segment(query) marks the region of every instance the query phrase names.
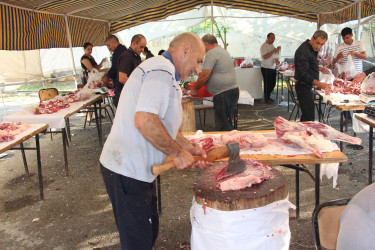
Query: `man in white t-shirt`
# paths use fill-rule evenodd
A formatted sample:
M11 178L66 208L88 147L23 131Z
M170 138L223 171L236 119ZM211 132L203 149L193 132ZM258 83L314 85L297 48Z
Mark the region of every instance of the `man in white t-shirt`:
M341 31L341 35L343 40L343 43L342 43L336 48L333 61L332 64L334 65L337 63L342 65L346 63L348 59L348 55L351 55L354 64L358 74L363 72L363 65L362 61L367 58L367 56L364 44L362 42L355 40L353 40L353 36L352 29L347 27Z
M195 147L178 131L182 121L182 108L181 103L182 93L179 83L180 79L186 79L193 73L198 73L204 58L205 50L203 43L199 37L192 33L182 33L174 38L171 42L168 50L159 56L148 59L135 68L127 81L121 94L112 128L104 146L100 158L100 167L104 183L111 202L114 215L120 238L121 249L151 249L157 238L159 223L156 203L155 180L156 176L151 172L151 166L163 163L169 154L178 170L198 166L204 168L208 166L204 160L194 164L194 155L200 155L206 159L206 153L202 149Z
M348 55L351 55L354 65L357 71L355 75L363 72L363 65L362 61L367 58L365 47L363 43L359 41L353 40L353 34L351 28L345 27L347 28L342 29L341 34L342 38L344 42L337 46L334 56L333 62L332 63L334 67L336 63L337 64L344 65L348 60ZM351 122L352 118L351 119L350 111L344 111L345 123ZM355 77L352 74L351 77Z
M267 35L267 39L260 48L260 53L262 58L261 69L262 74L264 82L264 99L266 104L272 104L274 100L271 99L270 96L276 84L276 69L275 71L276 64L276 60L278 60L278 54L281 48L279 45L276 49L273 44L275 40L275 36L272 32Z

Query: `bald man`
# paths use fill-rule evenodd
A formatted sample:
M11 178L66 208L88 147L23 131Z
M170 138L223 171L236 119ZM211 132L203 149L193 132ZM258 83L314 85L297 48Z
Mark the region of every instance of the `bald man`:
M233 121L235 116L239 97L239 89L236 80L233 62L232 58L226 50L219 46L216 37L210 34L206 34L201 38L205 46L206 54L201 73L200 74L196 83L191 90L191 95L194 96L198 94L198 90L204 85L206 85L208 91L214 96L213 99L215 114L215 122L216 130L221 131L230 131L234 129Z
M112 60L111 67L107 73L107 77L111 79L112 79L114 85L118 84L118 73L117 64L119 56L127 49L124 45L120 44L119 40L115 35L111 35L106 38L105 42L107 47L109 51L113 53L112 56Z
M184 169L197 166L204 169L209 163L202 161L195 164L193 155L200 155L206 159L205 151L195 147L178 132L182 119L182 108L181 103L182 93L178 81L187 79L192 73L198 73L204 57L204 46L199 37L192 33L184 33L175 37L169 45L169 49L161 55L146 60L135 69L127 80L122 92L113 126L104 146L100 159L102 176L112 204L115 219L119 233L122 249L151 249L156 240L158 233L158 218L155 187L155 177L151 171L151 166L163 163L169 154L178 169Z
M130 75L137 66L141 63L141 59L140 55L144 50L146 46L147 42L145 37L141 34L137 34L132 37L130 47L120 55L117 63L118 65L118 82L115 86L115 95L113 98L114 105L117 107L122 90L128 79Z

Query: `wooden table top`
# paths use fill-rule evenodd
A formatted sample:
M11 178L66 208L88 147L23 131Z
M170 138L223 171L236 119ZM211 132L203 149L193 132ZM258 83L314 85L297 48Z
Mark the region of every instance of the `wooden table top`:
M355 114L355 117L359 120L370 126L374 128L375 126L375 118L371 117L366 114Z
M254 160L259 161L265 164L272 165L287 165L292 164L290 165L301 164L314 164L333 163L337 163L346 162L348 159L346 155L341 152L342 151L337 150L337 151L323 153L323 157L320 158L314 154L290 155L291 156L283 155L259 155L261 154L253 155L241 155L242 158L248 158ZM261 131L249 131L247 132L263 133L276 132L273 130L265 130ZM220 134L226 132L208 132L204 134ZM194 135L194 132L190 132L188 133L183 133L183 135ZM223 161L228 160L228 158L222 159L220 160ZM168 157L167 161L172 159Z
M7 143L5 147L0 148L0 153L2 153L13 148L23 142L24 142L35 135L38 134L48 128L48 124L32 124L33 128L29 133L19 138L17 138L9 143ZM31 129L26 130L27 131Z

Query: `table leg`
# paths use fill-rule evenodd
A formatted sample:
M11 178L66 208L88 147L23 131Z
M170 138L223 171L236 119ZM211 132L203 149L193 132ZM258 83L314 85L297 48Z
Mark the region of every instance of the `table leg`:
M315 205L318 206L320 201L319 202L320 198L320 164L315 164Z
M319 94L319 101L318 112L318 116L319 122L322 122L323 118L322 109L321 107L322 103L322 98Z
M64 127L62 130L63 149L64 153L64 158L65 166L66 176L69 176L69 170L68 165L67 152L66 143L67 141L66 130Z
M162 214L161 199L161 184L160 175L157 176L157 177L158 195L158 210L160 215Z
M343 112L340 112L340 132L343 132ZM343 149L343 143L344 142L340 141L340 150L342 153Z
M41 159L40 152L39 135L37 134L35 135L36 145L36 152L37 156L38 172L39 185L40 193L40 197L43 201L44 198L43 187L43 178L42 174Z
M299 185L299 171L298 169L294 170L296 171L296 176L295 174L296 180L296 219L299 219L300 213L300 202Z
M29 170L28 169L26 157L24 147L22 142L20 145L20 147L22 156L25 170L25 174L28 178L29 174Z
M372 184L373 165L373 128L374 127L370 126L369 141L369 183L368 183L369 185Z
M94 106L95 120L98 134L100 146L103 146L102 142L101 129L101 124L100 125L99 122L100 117L98 120L98 108L97 106L98 104L96 103L95 102ZM99 103L99 111L101 108L101 104L99 100ZM100 119L100 124L101 122L101 121Z

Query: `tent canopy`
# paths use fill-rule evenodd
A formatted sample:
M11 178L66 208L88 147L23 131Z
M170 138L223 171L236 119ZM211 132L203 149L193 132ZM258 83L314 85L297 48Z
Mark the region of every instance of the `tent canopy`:
M4 0L0 2L1 36L0 50L27 50L45 48L81 47L85 41L90 41L95 45L103 45L107 35L148 22L164 19L171 15L202 7L211 5L211 0L197 0L193 1L181 0L95 0L88 1L82 0L30 0L26 1L12 0ZM286 16L319 23L319 25L330 23L341 23L357 19L359 14L362 18L375 14L375 0L269 0L257 1L244 0L240 1L230 0L213 0L212 5L234 9L249 10L264 13ZM68 41L71 36L71 45Z

